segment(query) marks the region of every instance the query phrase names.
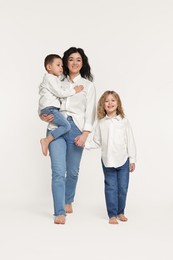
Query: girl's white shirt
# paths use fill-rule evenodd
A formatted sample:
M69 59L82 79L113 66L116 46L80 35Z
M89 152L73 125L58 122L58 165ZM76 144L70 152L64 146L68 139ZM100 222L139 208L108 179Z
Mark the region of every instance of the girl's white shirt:
M93 139L90 141L86 141L85 148L89 150L92 149L101 148L101 154L102 160L106 168L107 167L114 167L116 168L122 166L126 161L129 157L130 163L136 163L136 148L133 133L129 121L125 118L123 118L119 115L113 118L106 116L102 119L97 122L93 136Z
M84 78L80 75L79 75L74 78L72 83L69 77L65 78L61 83L64 90L70 91L77 85L83 85L84 89L80 92L70 97L61 99L61 106L60 110L65 117L69 116L73 116L72 117L75 123L82 133L82 131L87 131L91 132L93 127L94 119L95 121L96 105L96 93L94 85L92 82ZM52 125L49 125L49 129L53 129Z

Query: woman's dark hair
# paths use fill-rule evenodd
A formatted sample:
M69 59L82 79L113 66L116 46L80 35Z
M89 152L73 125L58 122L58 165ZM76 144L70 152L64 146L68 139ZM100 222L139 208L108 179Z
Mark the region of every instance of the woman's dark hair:
M75 53L79 53L81 55L82 59L83 66L82 67L80 71L80 73L82 77L91 81L93 81L93 75L91 74L91 70L88 60L88 58L84 52L84 50L80 48L72 47L69 48L69 49L65 51L62 59L63 61L63 69L65 77L67 77L67 75L69 75L68 63L68 59L71 54Z

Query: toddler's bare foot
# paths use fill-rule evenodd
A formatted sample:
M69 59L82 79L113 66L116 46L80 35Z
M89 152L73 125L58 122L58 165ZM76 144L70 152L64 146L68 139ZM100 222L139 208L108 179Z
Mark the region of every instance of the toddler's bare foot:
M116 218L117 217L111 217L109 220L109 224L119 224Z
M125 222L128 220L124 215L125 214L119 214L118 217L119 220Z
M56 216L54 220L54 224L65 224L65 215L58 215L60 216Z
M46 141L46 138L42 138L40 141L43 154L43 155L47 156L48 148L49 143Z
M66 204L65 207L66 213L72 213L73 211L72 204Z

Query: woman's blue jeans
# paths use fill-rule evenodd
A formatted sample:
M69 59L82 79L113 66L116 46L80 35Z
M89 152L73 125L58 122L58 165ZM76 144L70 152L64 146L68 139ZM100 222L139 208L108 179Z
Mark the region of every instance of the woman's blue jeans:
M49 146L49 151L51 160L52 176L52 190L54 206L54 215L57 216L62 214L66 215L65 208L65 204L71 204L74 200L75 193L78 176L79 168L83 150L83 148L75 145L74 142L75 137L81 135L81 131L77 127L73 121L72 117L70 115L67 119L71 126L70 131L58 138L52 141ZM49 134L49 129L48 132Z
M116 216L120 214L124 214L125 207L129 181L129 158L125 163L125 164L121 166L116 168L110 167L105 167L102 160L102 165L104 174L105 190L105 197L107 210L109 218Z

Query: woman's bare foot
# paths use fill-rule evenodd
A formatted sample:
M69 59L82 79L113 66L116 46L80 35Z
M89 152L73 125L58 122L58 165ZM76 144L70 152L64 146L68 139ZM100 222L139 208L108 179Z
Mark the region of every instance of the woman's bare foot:
M73 213L73 211L72 204L66 204L65 207L66 213Z
M119 214L118 217L119 220L125 222L128 220L124 215L125 214Z
M47 156L49 142L45 139L47 138L42 138L40 141L43 155Z
M58 215L60 216L56 216L54 220L54 224L65 224L65 215Z
M116 218L117 217L111 217L109 220L109 224L119 224Z

